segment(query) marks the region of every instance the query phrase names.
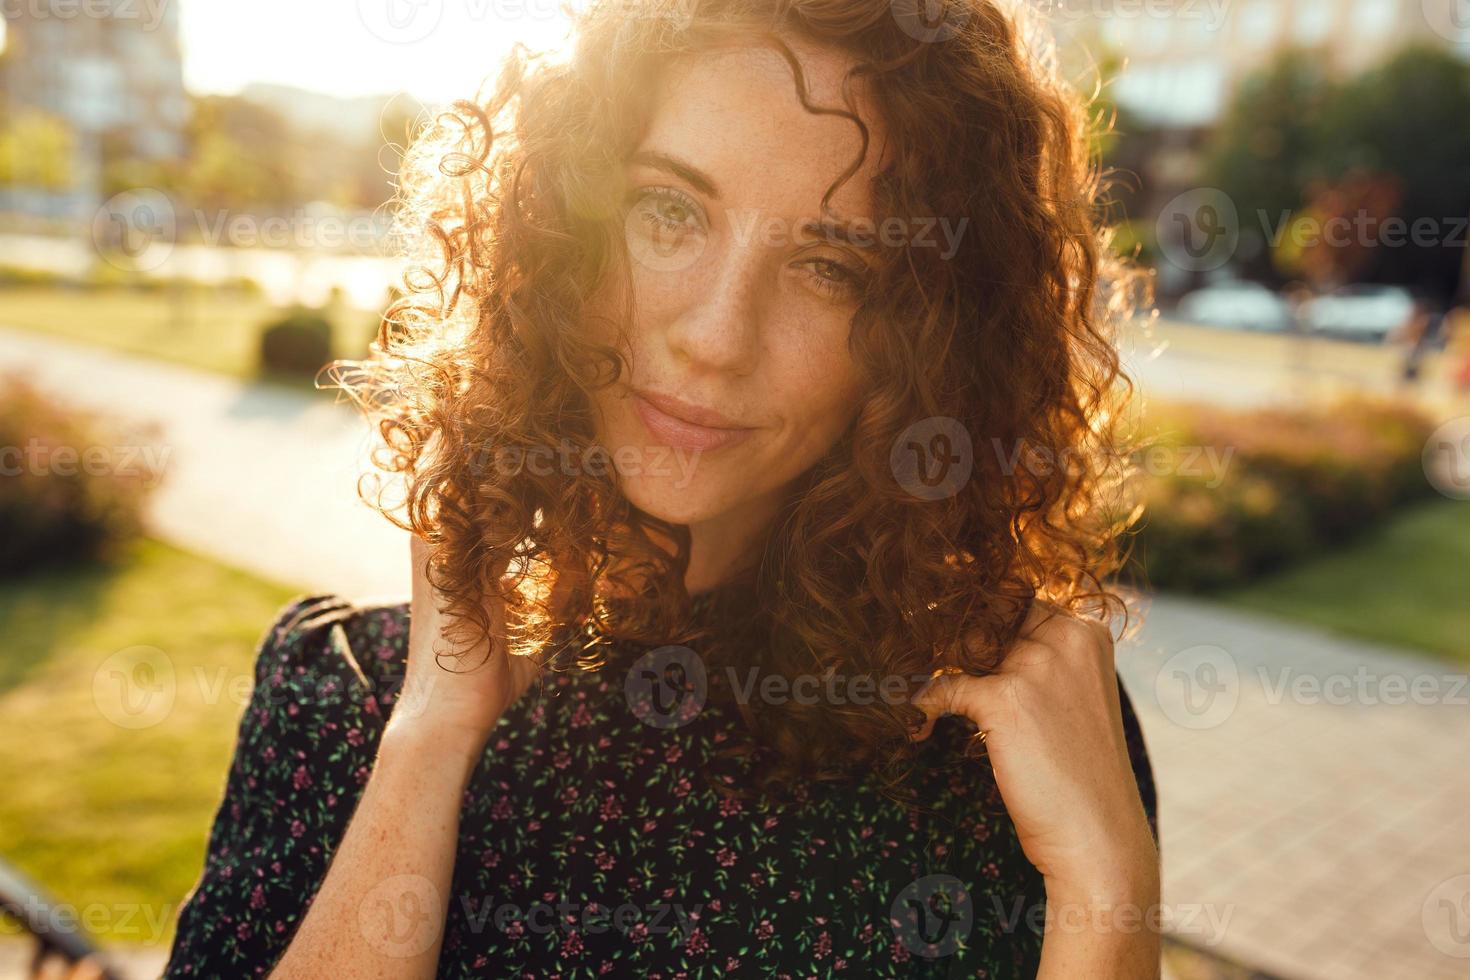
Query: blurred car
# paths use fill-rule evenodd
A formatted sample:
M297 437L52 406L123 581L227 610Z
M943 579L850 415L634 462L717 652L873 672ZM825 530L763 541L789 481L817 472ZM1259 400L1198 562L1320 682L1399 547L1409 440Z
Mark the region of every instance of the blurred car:
M1212 285L1190 292L1181 298L1176 310L1177 317L1183 321L1227 329L1276 331L1285 330L1290 326L1290 310L1283 299L1260 284L1240 281Z
M1411 294L1402 288L1372 285L1346 286L1309 303L1306 315L1306 326L1314 333L1350 339L1379 342L1406 323L1414 312L1414 302Z

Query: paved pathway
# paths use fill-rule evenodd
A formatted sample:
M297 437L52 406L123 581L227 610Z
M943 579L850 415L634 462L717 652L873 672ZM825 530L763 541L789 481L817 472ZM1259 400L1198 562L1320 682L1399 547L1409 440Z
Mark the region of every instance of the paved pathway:
M1191 601L1160 597L1147 611L1143 628L1120 651L1121 671L1142 718L1158 774L1165 869L1165 913L1174 938L1286 979L1470 977L1470 690L1463 673L1438 663ZM407 593L403 536L354 499L353 485L366 445L364 428L349 409L318 396L257 389L226 379L11 332L0 332L0 368L18 366L40 383L112 414L157 423L169 456L167 479L152 516L158 532L177 542L274 578L360 597Z

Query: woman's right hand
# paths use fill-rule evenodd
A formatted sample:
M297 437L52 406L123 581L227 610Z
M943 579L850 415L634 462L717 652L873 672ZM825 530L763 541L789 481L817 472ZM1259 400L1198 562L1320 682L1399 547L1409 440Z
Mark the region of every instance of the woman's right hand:
M430 549L422 537L411 536L411 556L413 568L408 657L404 682L388 724L394 730L412 729L435 739L465 740L464 747L477 753L506 709L524 693L541 669L532 656L511 656L507 650L504 604L497 598L487 598L485 607L492 627L490 643L482 641L471 647L456 647L446 632L457 620L440 608L445 599L430 583L426 573Z

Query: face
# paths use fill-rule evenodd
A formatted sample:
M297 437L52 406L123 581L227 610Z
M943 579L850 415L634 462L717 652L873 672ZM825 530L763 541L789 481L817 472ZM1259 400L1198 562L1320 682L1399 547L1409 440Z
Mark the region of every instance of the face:
M635 317L621 343L631 369L622 381L595 396L600 440L613 454L621 486L632 503L652 516L691 526L774 513L790 484L820 458L852 423L862 390L847 344L863 281L874 261L871 234L848 241L831 229L871 219L870 183L882 157L883 132L861 100L856 108L870 131L868 158L821 211L822 196L861 153L861 135L851 120L804 110L785 60L769 48L743 47L710 52L679 62L665 72L646 134L628 163L627 247ZM791 43L804 68L814 105L842 107L840 84L850 62L836 51ZM594 312L612 313L623 298L618 281L594 303Z

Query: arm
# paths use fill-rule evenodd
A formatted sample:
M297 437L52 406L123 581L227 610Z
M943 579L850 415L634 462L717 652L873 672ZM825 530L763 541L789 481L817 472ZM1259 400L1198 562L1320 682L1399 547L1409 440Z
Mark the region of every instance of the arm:
M273 980L314 980L323 976L429 978L436 972L455 856L463 794L491 729L534 677L536 667L526 659L508 657L502 645L485 661L482 650L469 650L471 669L454 673L434 662L448 622L436 605L426 572L427 548L417 536L413 539L414 590L410 614L409 652L404 687L383 734L371 777L325 878L293 940L271 976ZM497 610L491 610L494 625L504 628Z
M986 745L998 788L1015 825L1025 856L1043 876L1047 901L1039 977L1048 980L1081 976L1130 980L1159 976L1160 937L1158 933L1159 869L1156 846L1127 745L1110 635L1100 624L1084 622L1038 607L998 673L982 677L948 673L931 682L914 700L929 718L916 737L927 739L939 714L962 714L987 732Z

